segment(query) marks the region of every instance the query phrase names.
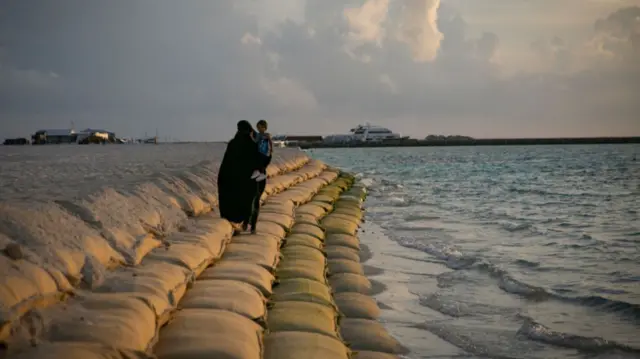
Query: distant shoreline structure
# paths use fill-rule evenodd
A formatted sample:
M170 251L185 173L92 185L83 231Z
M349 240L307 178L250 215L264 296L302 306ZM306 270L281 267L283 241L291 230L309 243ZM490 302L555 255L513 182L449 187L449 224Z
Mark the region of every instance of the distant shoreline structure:
M407 139L367 142L330 143L324 142L319 142L297 143L296 145L302 149L325 148L364 148L387 147L423 147L468 146L483 146L548 145L617 144L640 144L640 136L634 136L632 137L586 137L564 138L515 138L481 139L467 138L427 139L422 140L418 139Z

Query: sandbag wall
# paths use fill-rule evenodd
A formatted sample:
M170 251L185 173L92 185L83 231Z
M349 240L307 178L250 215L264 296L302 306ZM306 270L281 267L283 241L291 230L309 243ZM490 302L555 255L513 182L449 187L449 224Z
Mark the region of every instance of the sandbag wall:
M290 234L286 237L282 249L282 260L276 271L277 283L274 287L273 294L268 304L267 325L268 333L265 338L264 351L264 359L330 358L335 359L350 358L350 352L340 338L338 323L339 319L338 310L334 301L327 278L327 262L324 250L325 233L318 223L332 208L333 194L341 192L350 185L352 179L342 176L334 182L324 188L308 203L297 208L295 222Z
M325 248L328 258L328 265L329 281L337 307L342 318L340 322L340 334L343 340L353 352L355 359L396 359L398 354L406 354L407 350L394 338L388 334L382 324L377 321L380 314L380 310L375 300L370 297L372 285L365 275L360 260L360 244L357 235L358 229L363 217L362 205L366 197L366 187L356 184L343 193L333 193L332 197L325 200L334 199L333 211L323 218L320 224L326 233Z
M160 332L160 338L153 351L159 359L221 358L236 359L261 359L263 354L263 331L267 321L266 308L267 299L271 297L276 270L280 261L280 247L287 233L297 231L294 219L294 208L309 201L320 189L337 178L337 172L325 171L316 177L296 185L285 191L270 197L262 207L257 226L257 235L244 234L233 237L221 259L201 274L179 304L180 309Z
M230 245L233 233L230 223L211 212L185 222L182 231L160 238L148 233L139 239L139 246L148 246L138 260L125 266L120 265L104 270L97 270L101 264L98 260L85 259L79 273L90 277L76 283L69 282L69 274L56 271L51 267L39 267L23 255L29 251L6 246L4 255L0 255L3 265L0 286L0 327L0 357L23 358L145 358L157 340L158 330L172 317L179 302L193 282L205 269L218 260ZM299 169L271 178L266 191L269 195L275 195L285 189L300 183L315 181L326 166L317 161L282 162L281 167L291 169L300 164ZM265 205L259 228L263 232L279 235L278 225L271 225L263 218L274 217L276 209L282 211L287 208L293 216L293 201L279 206ZM90 258L87 253L101 250L94 242L76 239L78 243L73 243L75 250ZM73 252L58 251L57 255L66 254L71 262L75 257ZM157 244L149 246L145 239L151 237ZM319 181L327 184L328 179L319 179ZM66 302L61 301L65 296L70 297ZM48 251L56 251L56 247L50 247Z

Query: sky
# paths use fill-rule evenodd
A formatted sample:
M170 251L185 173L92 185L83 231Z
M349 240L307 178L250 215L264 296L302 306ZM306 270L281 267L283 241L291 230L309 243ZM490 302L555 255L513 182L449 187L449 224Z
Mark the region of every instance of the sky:
M231 138L237 121L267 119L272 134L343 134L359 123L370 122L418 139L430 134L465 135L481 138L593 136L640 136L640 0L180 0L55 0L0 0L0 138L27 136L39 129L77 127L105 128L125 137L151 135L158 129L160 137L188 141L216 141Z

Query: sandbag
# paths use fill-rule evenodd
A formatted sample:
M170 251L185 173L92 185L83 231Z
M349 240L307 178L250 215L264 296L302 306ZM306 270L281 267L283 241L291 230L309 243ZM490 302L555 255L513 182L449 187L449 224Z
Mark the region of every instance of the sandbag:
M326 263L313 260L293 258L288 260L285 255L285 259L281 262L276 271L276 279L281 280L300 278L304 278L317 281L322 283L326 283Z
M317 201L313 201L312 199L312 201L308 203L308 205L313 206L317 206L322 208L326 211L324 212L329 212L333 210L334 206L330 203L323 202Z
M283 214L276 213L272 213L266 212L268 213L259 213L259 220L262 221L273 222L283 227L287 231L293 226L294 222L293 217Z
M270 298L272 302L291 301L311 302L326 305L335 308L335 304L332 297L330 289L327 285L314 280L297 278L295 279L288 279L279 281L274 287L272 297Z
M223 260L242 261L259 265L271 271L273 271L279 262L280 258L279 247L277 241L268 239L271 236L259 235L255 236L264 238L259 242L248 243L246 242L237 242L234 240L227 248L223 256Z
M186 309L177 313L172 322L161 330L159 340L154 349L155 355L160 359L203 359L207 358L226 359L260 359L262 351L260 339L262 334L262 328L254 322L238 314L222 310L200 309Z
M398 356L391 354L379 352L367 351L356 351L358 352L353 352L352 357L354 359L400 359Z
M326 254L328 259L346 259L354 261L360 261L359 251L353 248L341 246L326 246L324 250Z
M291 234L285 238L285 248L288 246L305 246L317 249L321 251L323 247L323 243L320 239L308 234L299 233L295 234Z
M203 272L197 280L208 280L215 279L234 280L247 283L258 289L264 296L268 297L271 293L272 289L272 285L275 279L273 275L266 269L261 266L255 264L238 261L228 260L224 260L217 263L212 267Z
M309 224L298 224L294 225L291 231L292 234L296 234L298 233L311 235L321 240L322 241L324 241L325 237L325 233L323 229L318 226L314 226Z
M351 208L361 210L362 206L362 203L360 203L348 200L343 200L341 196L333 205L333 208Z
M91 343L82 343L70 342L52 343L43 342L16 353L12 353L11 358L14 359L153 359L154 357L140 351L121 350L111 347L99 344Z
M186 294L180 303L181 309L212 309L225 310L236 313L255 321L264 321L266 310L265 306L266 300L260 291L253 286L244 282L229 280L200 280L195 282Z
M357 219L358 222L361 222L364 215L362 209L355 207L350 207L347 206L343 207L338 207L334 208L332 214L341 214L349 216L349 217Z
M355 292L363 294L369 294L372 289L371 283L365 276L356 274L348 273L341 273L339 274L331 275L329 279L330 284L332 289L334 293L351 292Z
M318 218L324 217L327 213L327 210L326 210L322 207L308 203L307 203L295 209L295 215L297 216L301 214L309 215Z
M295 223L306 224L310 224L315 226L319 226L318 218L312 215L301 213L297 213L295 217Z
M326 257L324 253L320 250L311 246L297 245L288 242L283 248L281 252L284 258L284 262L294 259L301 259L310 260L315 262L319 264L326 265Z
M338 333L338 315L334 308L324 305L316 303L309 303L297 301L277 302L270 305L267 323L267 327L270 332L294 331L316 333L337 337Z
M332 171L328 171L324 170L319 176L318 174L318 178L323 180L327 183L330 183L334 181L338 178L338 174L336 172Z
M175 243L167 247L159 248L153 251L145 257L142 263L144 265L154 262L163 262L183 266L184 268L194 272L197 277L214 259L207 249L203 246L199 244L185 243Z
M291 201L296 205L308 202L312 198L314 193L311 189L301 188L296 188L294 187L269 198L268 202L274 202L276 203L284 201Z
M360 248L360 242L358 238L353 235L334 233L327 233L325 240L325 244L327 247L332 246L342 246L352 248L359 252Z
M349 221L359 226L362 221L358 216L354 216L347 214L333 211L330 215L332 218L336 218Z
M286 215L292 217L294 216L295 205L290 200L285 202L275 203L269 203L265 204L260 207L260 214L269 213L277 213Z
M396 339L389 335L381 323L373 320L349 318L344 318L340 324L340 332L344 340L352 350L357 351L361 350L368 351L382 352L392 354L405 354L409 351L399 343Z
M349 273L361 275L364 275L364 271L362 265L358 262L346 259L332 259L328 261L328 270L331 275L343 273Z
M348 191L343 193L342 193L339 199L340 201L345 202L351 202L358 206L362 206L363 202L362 198L361 198L357 196L350 195Z
M265 337L264 344L265 348L264 359L349 359L349 351L345 345L339 340L322 334L299 332L278 332L271 333Z
M133 297L143 300L148 306L154 310L161 323L167 320L170 312L176 307L178 302L182 297L192 276L186 268L168 263L155 261L134 268L124 268L120 270L109 273L106 279L102 285L95 289L96 292L103 293L128 293Z
M192 244L201 245L208 250L212 258L220 258L227 242L228 242L228 237L219 232L206 233L188 232L178 232L170 235L165 238L165 243L178 244Z
M320 225L324 228L327 233L338 233L347 234L352 236L356 234L359 227L358 225L352 221L347 220L333 216L330 214L321 220Z
M145 351L156 334L156 315L143 301L126 294L118 293L102 293L78 296L66 303L63 308L56 308L44 321L48 325L41 331L40 340L55 342L74 342L97 343L123 349Z
M267 221L264 221L259 218L259 219L256 225L256 233L261 234L273 235L279 239L283 239L286 235L285 229L281 226L275 223Z
M334 299L341 314L348 318L354 318L369 319L376 320L380 315L380 309L374 299L367 295L353 292L334 293Z
M336 201L338 197L337 195L333 196L328 194L319 194L315 196L314 196L312 200L314 202L323 202L331 204Z
M70 290L71 286L67 283L64 287L60 288L52 276L44 269L23 259L13 260L1 254L0 255L0 338L4 337L1 328L8 324L11 320L15 319L31 309L40 306L45 306L56 302L62 299L64 295L62 291Z
M225 237L226 241L230 239L233 234L233 229L231 223L225 219L220 218L218 214L209 213L209 214L198 218L192 222L191 226L188 226L188 230L192 228L197 232L203 231L208 234L212 235L216 235L220 236Z

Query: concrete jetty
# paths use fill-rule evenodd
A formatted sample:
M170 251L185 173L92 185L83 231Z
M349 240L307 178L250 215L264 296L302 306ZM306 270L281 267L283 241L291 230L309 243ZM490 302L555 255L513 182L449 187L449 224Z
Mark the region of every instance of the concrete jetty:
M268 169L269 178L256 234L236 233L230 223L218 217L215 164L116 188L109 187L71 198L0 201L0 312L0 358L96 359L101 358L195 358L254 359L333 358L388 359L407 352L377 320L380 310L370 295L372 287L360 263L360 247L357 232L362 219L366 188L351 176L293 149L280 149Z

